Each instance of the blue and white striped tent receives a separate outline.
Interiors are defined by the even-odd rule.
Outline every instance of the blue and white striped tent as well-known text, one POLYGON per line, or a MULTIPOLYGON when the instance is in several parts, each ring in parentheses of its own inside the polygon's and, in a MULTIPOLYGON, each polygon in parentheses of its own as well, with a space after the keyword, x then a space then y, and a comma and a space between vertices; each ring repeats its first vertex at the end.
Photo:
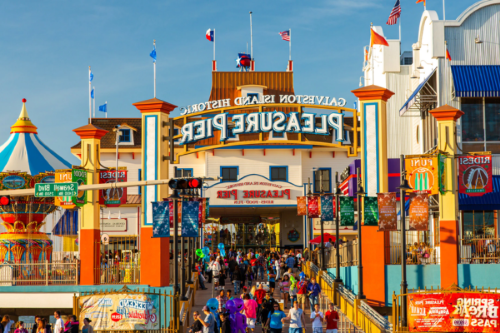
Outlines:
POLYGON ((0 172, 15 171, 27 172, 33 176, 46 171, 54 171, 57 169, 66 169, 71 168, 71 164, 58 155, 43 143, 38 136, 37 127, 32 124, 28 116, 25 104, 26 100, 23 98, 23 106, 19 118, 11 128, 11 133, 9 138, 4 144, 0 146, 0 172))

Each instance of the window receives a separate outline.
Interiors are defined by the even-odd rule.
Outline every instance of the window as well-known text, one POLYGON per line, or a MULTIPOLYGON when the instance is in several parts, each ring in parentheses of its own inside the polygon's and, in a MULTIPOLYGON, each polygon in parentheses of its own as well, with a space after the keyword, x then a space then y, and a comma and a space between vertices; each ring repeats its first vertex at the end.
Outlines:
POLYGON ((238 171, 238 167, 221 167, 221 172, 222 182, 237 181, 238 171))
POLYGON ((179 168, 175 168, 175 177, 179 178, 182 177, 193 177, 193 169, 179 168))
POLYGON ((320 193, 321 191, 321 186, 322 184, 322 189, 324 193, 331 193, 331 169, 329 168, 319 168, 321 169, 315 171, 314 174, 314 192, 316 193, 320 193), (321 185, 320 181, 321 179, 322 183, 321 185))
POLYGON ((500 118, 500 98, 461 98, 461 108, 464 114, 461 119, 463 149, 464 152, 479 151, 490 151, 493 153, 500 153, 500 133, 497 128, 500 118))
POLYGON ((270 167, 270 180, 273 181, 288 181, 287 174, 287 167, 285 166, 274 166, 270 167))
POLYGON ((491 238, 495 238, 495 226, 494 211, 463 211, 463 239, 476 239, 491 238))
POLYGON ((130 142, 131 140, 131 136, 130 131, 132 130, 128 129, 121 129, 120 131, 119 142, 130 142))

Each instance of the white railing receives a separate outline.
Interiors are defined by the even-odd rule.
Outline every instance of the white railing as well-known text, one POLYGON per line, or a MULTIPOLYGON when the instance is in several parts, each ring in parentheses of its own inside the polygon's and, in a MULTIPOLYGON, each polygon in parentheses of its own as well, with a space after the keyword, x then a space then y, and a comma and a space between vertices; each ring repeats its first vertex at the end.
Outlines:
POLYGON ((79 267, 77 262, 72 263, 50 262, 46 262, 40 263, 15 263, 5 262, 0 265, 0 286, 17 286, 40 285, 74 285, 78 284, 79 276, 79 267))

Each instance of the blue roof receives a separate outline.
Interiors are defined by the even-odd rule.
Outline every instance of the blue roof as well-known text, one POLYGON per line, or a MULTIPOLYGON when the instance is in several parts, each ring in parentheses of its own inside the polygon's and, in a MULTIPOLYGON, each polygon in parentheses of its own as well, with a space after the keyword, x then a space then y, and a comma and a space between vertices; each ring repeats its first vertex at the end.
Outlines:
POLYGON ((459 210, 500 210, 500 176, 493 176, 493 192, 485 194, 482 196, 475 196, 471 197, 465 194, 459 194, 459 210))
POLYGON ((418 94, 423 87, 428 81, 433 74, 435 73, 436 69, 435 67, 434 69, 419 85, 408 99, 404 105, 402 107, 399 112, 401 117, 406 111, 411 108, 411 106, 415 103, 417 94, 418 94))
POLYGON ((458 97, 500 97, 500 66, 487 65, 481 66, 456 65, 451 66, 455 91, 455 95, 458 97))

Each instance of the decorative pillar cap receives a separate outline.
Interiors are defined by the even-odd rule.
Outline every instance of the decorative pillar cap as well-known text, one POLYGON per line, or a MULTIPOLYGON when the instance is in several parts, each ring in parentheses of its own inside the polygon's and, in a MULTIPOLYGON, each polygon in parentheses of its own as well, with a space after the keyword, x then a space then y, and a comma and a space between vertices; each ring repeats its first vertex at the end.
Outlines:
POLYGON ((98 139, 100 140, 104 135, 108 133, 108 131, 92 124, 88 124, 88 125, 83 126, 73 130, 81 139, 98 139))
POLYGON ((451 120, 456 121, 464 114, 464 112, 460 110, 446 104, 440 107, 429 111, 434 118, 439 122, 440 121, 447 121, 451 120))
POLYGON ((152 99, 151 99, 139 102, 133 104, 141 113, 156 112, 162 112, 168 114, 176 108, 177 108, 177 106, 161 100, 154 98, 152 99))
POLYGON ((394 95, 394 92, 382 87, 374 85, 371 85, 350 91, 360 100, 375 100, 379 99, 385 101, 385 102, 394 95))

